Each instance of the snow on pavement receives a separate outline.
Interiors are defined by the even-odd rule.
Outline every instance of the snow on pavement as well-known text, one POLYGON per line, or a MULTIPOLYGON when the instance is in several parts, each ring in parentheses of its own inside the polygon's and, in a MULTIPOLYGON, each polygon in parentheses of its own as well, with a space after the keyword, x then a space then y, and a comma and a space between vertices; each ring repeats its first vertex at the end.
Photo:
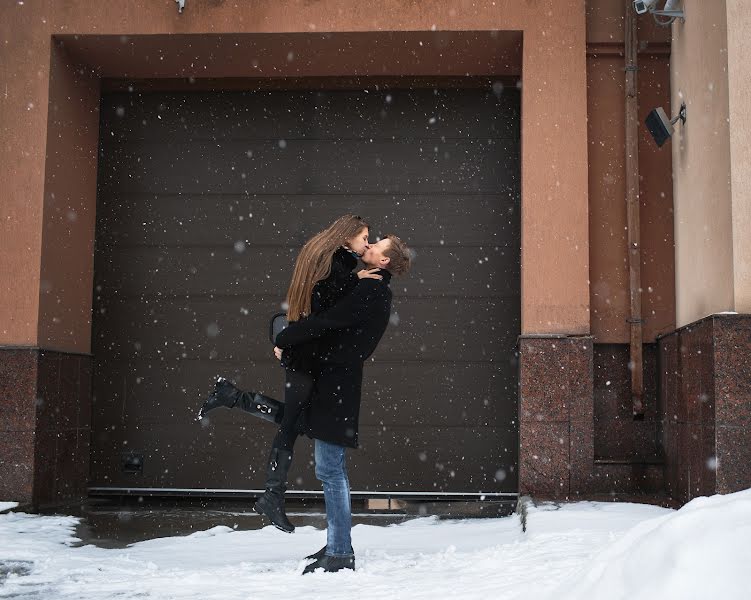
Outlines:
POLYGON ((518 516, 492 519, 442 520, 430 516, 391 526, 358 525, 353 528, 353 543, 357 556, 357 571, 301 576, 305 556, 325 545, 325 532, 308 526, 289 536, 271 527, 252 531, 239 531, 221 526, 182 537, 159 538, 134 544, 124 549, 103 549, 92 546, 74 547, 77 518, 16 513, 0 515, 0 598, 53 599, 151 598, 156 599, 270 599, 295 597, 332 600, 384 598, 435 599, 522 598, 530 599, 565 598, 570 600, 652 598, 684 600, 707 598, 706 590, 723 590, 711 596, 729 600, 748 598, 751 587, 748 564, 751 535, 751 490, 735 494, 698 499, 677 511, 639 504, 582 502, 558 506, 546 505, 530 508, 527 533, 522 532, 518 516))

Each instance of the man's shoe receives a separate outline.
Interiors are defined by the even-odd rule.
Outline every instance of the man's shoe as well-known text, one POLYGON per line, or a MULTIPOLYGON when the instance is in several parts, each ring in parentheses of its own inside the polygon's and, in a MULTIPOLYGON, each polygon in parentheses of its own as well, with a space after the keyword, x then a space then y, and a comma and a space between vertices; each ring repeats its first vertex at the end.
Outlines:
POLYGON ((336 572, 345 569, 355 570, 355 559, 354 555, 349 557, 334 557, 325 555, 307 566, 304 570, 302 574, 312 573, 319 569, 323 569, 324 572, 336 572))
MULTIPOLYGON (((321 558, 326 555, 325 554, 327 549, 327 545, 315 553, 305 557, 305 560, 317 560, 321 558)), ((354 551, 351 547, 351 551, 354 556, 354 551)))
POLYGON ((284 494, 286 490, 287 475, 293 456, 292 452, 278 448, 272 448, 267 467, 266 491, 257 501, 254 506, 255 511, 267 517, 275 527, 285 532, 290 533, 294 532, 295 527, 287 518, 284 505, 284 494))

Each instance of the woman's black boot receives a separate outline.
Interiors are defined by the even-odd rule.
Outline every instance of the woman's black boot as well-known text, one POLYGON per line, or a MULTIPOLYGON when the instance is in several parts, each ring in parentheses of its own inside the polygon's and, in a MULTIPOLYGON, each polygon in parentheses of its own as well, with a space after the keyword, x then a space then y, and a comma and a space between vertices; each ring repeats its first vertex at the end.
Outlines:
POLYGON ((241 391, 225 378, 219 377, 215 382, 213 389, 199 411, 198 419, 201 419, 210 411, 220 407, 233 408, 241 395, 241 391))
POLYGON ((265 515, 275 527, 288 533, 294 532, 295 526, 288 520, 284 506, 284 495, 286 491, 287 476, 293 457, 292 452, 279 448, 272 448, 267 467, 266 491, 255 503, 254 510, 260 514, 265 515))
POLYGON ((223 407, 231 409, 236 406, 242 410, 260 418, 279 424, 283 417, 284 403, 259 393, 247 392, 239 389, 232 382, 220 376, 216 381, 213 389, 199 411, 198 420, 202 419, 208 412, 216 408, 223 407))
POLYGON ((246 392, 242 391, 237 402, 236 407, 245 412, 278 425, 282 423, 285 407, 284 403, 272 398, 256 392, 246 392))

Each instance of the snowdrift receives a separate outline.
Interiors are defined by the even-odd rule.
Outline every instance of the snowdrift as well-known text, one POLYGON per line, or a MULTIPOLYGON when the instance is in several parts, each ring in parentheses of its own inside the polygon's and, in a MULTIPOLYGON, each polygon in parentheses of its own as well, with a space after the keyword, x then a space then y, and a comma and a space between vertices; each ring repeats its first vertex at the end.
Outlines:
POLYGON ((604 598, 611 600, 675 599, 682 600, 717 598, 723 600, 748 600, 751 596, 751 489, 740 492, 694 499, 679 510, 639 523, 597 555, 590 565, 562 584, 553 597, 569 600, 604 598))

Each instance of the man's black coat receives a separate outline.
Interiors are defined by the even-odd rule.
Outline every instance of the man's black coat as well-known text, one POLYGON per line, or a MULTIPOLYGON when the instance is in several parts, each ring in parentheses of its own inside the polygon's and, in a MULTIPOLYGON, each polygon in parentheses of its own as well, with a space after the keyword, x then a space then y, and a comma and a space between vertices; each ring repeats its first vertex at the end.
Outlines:
POLYGON ((307 421, 306 433, 311 437, 342 446, 357 447, 363 364, 376 348, 389 322, 392 294, 388 286, 391 276, 388 271, 378 270, 383 280, 369 279, 360 280, 354 290, 329 310, 292 323, 276 336, 276 345, 281 348, 288 348, 314 340, 318 340, 319 371, 307 421))

